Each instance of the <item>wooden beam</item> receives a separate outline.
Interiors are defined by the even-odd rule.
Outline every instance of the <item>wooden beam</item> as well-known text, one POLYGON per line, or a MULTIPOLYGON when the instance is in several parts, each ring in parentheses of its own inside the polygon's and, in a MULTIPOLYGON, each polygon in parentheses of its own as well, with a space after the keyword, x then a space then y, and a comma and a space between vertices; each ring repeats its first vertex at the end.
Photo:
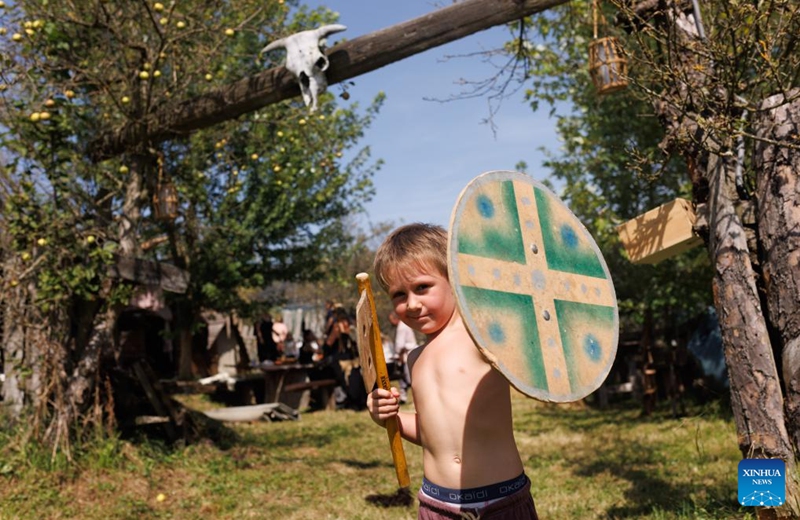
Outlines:
MULTIPOLYGON (((328 54, 330 66, 326 74, 329 84, 335 84, 422 52, 495 26, 511 22, 568 2, 570 0, 465 0, 425 15, 354 39, 331 48, 328 54)), ((109 133, 89 144, 88 151, 93 161, 100 161, 120 154, 143 142, 155 143, 182 136, 298 95, 300 91, 294 78, 284 67, 280 66, 240 80, 221 88, 158 110, 148 118, 148 123, 138 122, 129 124, 117 132, 109 133)))

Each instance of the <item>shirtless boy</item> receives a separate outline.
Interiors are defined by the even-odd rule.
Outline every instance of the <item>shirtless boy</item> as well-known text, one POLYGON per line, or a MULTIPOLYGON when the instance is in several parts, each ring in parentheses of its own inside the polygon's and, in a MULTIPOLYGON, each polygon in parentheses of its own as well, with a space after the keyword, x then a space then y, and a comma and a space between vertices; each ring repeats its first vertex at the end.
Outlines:
POLYGON ((368 397, 368 408, 374 421, 382 427, 390 417, 397 417, 402 438, 423 447, 424 479, 418 495, 420 503, 418 518, 424 520, 458 518, 537 519, 534 504, 513 433, 510 387, 506 379, 489 365, 476 347, 462 322, 448 278, 446 257, 447 233, 442 227, 424 224, 410 224, 394 230, 379 248, 374 263, 375 277, 390 296, 395 311, 402 321, 427 336, 425 344, 411 352, 408 359, 415 412, 399 412, 399 392, 393 387, 390 392, 377 387, 368 397))

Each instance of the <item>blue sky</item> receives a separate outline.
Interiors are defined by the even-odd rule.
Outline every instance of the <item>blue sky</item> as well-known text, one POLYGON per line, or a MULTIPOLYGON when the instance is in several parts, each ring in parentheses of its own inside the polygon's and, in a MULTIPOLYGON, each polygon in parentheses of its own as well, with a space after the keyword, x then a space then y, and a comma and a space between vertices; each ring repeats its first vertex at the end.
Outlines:
MULTIPOLYGON (((352 101, 359 101, 362 107, 367 106, 380 90, 386 93, 386 100, 379 114, 361 142, 362 146, 370 145, 373 159, 382 159, 386 162, 374 178, 376 196, 366 206, 367 213, 359 218, 359 225, 389 221, 396 223, 427 222, 448 226, 451 212, 459 194, 471 179, 486 171, 507 169, 513 170, 519 161, 528 163, 528 173, 538 180, 544 180, 549 173, 541 168, 543 157, 540 146, 556 151, 560 144, 555 133, 555 119, 549 118, 547 108, 534 113, 524 100, 522 92, 505 101, 494 118, 496 133, 482 121, 490 115, 486 98, 438 103, 424 98, 445 99, 462 91, 458 79, 481 80, 493 75, 494 69, 476 57, 446 60, 450 56, 496 48, 509 39, 508 31, 501 25, 397 62, 353 79, 355 85, 348 88, 352 101)), ((429 13, 449 4, 427 0, 386 1, 382 0, 315 0, 304 2, 311 7, 324 5, 340 14, 339 22, 347 27, 346 31, 333 35, 328 42, 329 47, 343 38, 352 39, 429 13)), ((337 95, 341 90, 334 84, 330 90, 337 95)))

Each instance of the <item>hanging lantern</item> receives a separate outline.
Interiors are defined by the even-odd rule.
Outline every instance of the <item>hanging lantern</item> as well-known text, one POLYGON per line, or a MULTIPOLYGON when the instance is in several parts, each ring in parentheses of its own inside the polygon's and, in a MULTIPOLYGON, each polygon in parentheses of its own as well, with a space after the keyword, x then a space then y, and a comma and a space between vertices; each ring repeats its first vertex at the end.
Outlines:
MULTIPOLYGON (((626 88, 628 84, 627 75, 627 63, 622 46, 618 38, 611 36, 598 37, 598 25, 599 7, 596 0, 592 1, 593 16, 593 40, 589 45, 589 72, 594 85, 600 95, 609 94, 626 88)), ((600 24, 605 25, 605 19, 600 16, 600 24)))
POLYGON ((164 178, 163 173, 163 158, 159 153, 158 162, 158 183, 153 198, 153 204, 155 217, 159 220, 174 220, 178 214, 178 201, 177 190, 172 182, 164 178))

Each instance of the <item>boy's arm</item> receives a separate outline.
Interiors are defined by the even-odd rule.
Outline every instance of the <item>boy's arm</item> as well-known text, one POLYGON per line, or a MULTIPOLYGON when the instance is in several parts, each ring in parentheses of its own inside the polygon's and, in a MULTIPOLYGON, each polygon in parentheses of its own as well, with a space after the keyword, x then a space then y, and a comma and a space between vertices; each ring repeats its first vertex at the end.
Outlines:
POLYGON ((419 437, 418 416, 416 412, 401 412, 397 414, 401 436, 406 440, 417 445, 421 445, 421 441, 419 437))

